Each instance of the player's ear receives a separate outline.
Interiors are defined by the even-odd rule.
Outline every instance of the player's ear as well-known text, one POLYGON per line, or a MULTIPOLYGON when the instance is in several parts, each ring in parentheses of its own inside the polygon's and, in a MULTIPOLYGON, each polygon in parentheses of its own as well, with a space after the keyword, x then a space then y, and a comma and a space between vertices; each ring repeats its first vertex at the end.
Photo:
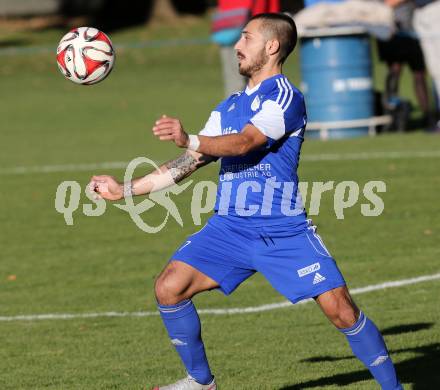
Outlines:
POLYGON ((270 55, 274 55, 278 53, 280 49, 280 42, 276 39, 271 39, 266 42, 266 52, 270 55))

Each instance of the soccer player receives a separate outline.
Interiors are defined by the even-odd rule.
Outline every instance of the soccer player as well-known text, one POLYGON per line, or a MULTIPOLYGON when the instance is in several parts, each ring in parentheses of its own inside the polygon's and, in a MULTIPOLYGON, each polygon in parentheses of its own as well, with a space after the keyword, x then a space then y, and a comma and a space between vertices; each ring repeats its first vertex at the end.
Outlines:
POLYGON ((282 73, 282 65, 295 46, 297 39, 295 24, 291 18, 282 14, 260 14, 253 17, 245 27, 235 47, 241 74, 250 78, 246 89, 232 95, 217 106, 198 135, 187 135, 179 120, 164 116, 158 120, 152 130, 160 140, 173 142, 185 151, 181 156, 162 165, 158 170, 127 183, 120 183, 110 176, 93 176, 89 185, 101 197, 112 200, 149 193, 177 183, 201 167, 219 158, 221 163, 215 213, 201 230, 187 238, 173 255, 156 281, 155 292, 159 311, 169 335, 189 375, 173 384, 155 388, 161 390, 215 390, 217 386, 205 353, 199 317, 191 299, 195 294, 216 288, 228 295, 255 272, 261 272, 276 290, 293 303, 308 298, 314 298, 326 316, 346 337, 354 353, 365 365, 384 390, 402 389, 383 339, 376 326, 353 302, 340 271, 305 212, 297 188, 298 180, 297 171, 306 123, 306 114, 303 96, 282 73))

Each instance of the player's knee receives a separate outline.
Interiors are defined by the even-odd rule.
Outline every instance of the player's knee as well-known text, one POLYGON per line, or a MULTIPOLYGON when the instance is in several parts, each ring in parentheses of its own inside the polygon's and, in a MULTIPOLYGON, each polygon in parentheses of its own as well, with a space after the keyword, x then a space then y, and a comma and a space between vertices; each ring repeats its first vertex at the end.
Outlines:
POLYGON ((333 324, 339 329, 348 328, 354 325, 357 320, 359 315, 359 311, 354 303, 348 296, 343 295, 327 301, 323 307, 324 312, 333 324))
POLYGON ((155 287, 154 287, 156 299, 159 304, 166 305, 172 305, 179 302, 174 302, 176 293, 175 289, 176 279, 176 271, 172 264, 168 264, 165 268, 157 278, 155 282, 155 287))
POLYGON ((182 299, 182 292, 174 278, 160 276, 155 283, 155 291, 156 299, 159 304, 166 305, 173 305, 179 303, 182 299))
POLYGON ((336 327, 340 329, 349 328, 353 326, 357 321, 358 317, 358 313, 356 309, 354 307, 350 307, 346 306, 346 307, 340 309, 335 317, 335 319, 333 322, 336 327))

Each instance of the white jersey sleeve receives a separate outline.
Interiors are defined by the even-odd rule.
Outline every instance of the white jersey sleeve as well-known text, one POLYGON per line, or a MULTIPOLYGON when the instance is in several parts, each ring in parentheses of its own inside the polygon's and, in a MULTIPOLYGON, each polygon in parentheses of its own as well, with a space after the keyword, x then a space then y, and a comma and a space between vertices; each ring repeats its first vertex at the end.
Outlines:
POLYGON ((221 120, 221 113, 218 111, 212 111, 209 118, 204 127, 199 133, 199 135, 208 136, 218 136, 222 135, 221 120))
POLYGON ((302 136, 304 131, 307 120, 303 95, 295 88, 290 83, 287 79, 283 78, 275 79, 270 92, 265 96, 259 110, 248 122, 252 124, 260 130, 265 135, 269 138, 271 144, 287 134, 291 134, 297 136, 302 136))
POLYGON ((263 134, 272 139, 277 140, 284 136, 286 129, 284 117, 284 113, 282 109, 279 104, 272 100, 266 100, 262 105, 261 110, 251 119, 251 123, 260 130, 263 134))

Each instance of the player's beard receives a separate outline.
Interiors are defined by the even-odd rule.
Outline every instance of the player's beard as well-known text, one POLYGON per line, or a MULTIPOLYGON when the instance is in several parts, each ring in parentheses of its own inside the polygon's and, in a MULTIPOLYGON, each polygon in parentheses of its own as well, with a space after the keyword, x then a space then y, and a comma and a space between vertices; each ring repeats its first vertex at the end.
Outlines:
POLYGON ((267 63, 269 60, 269 55, 266 54, 265 49, 264 47, 258 54, 253 62, 246 66, 241 66, 239 63, 239 73, 244 76, 249 78, 254 74, 261 70, 267 63))

